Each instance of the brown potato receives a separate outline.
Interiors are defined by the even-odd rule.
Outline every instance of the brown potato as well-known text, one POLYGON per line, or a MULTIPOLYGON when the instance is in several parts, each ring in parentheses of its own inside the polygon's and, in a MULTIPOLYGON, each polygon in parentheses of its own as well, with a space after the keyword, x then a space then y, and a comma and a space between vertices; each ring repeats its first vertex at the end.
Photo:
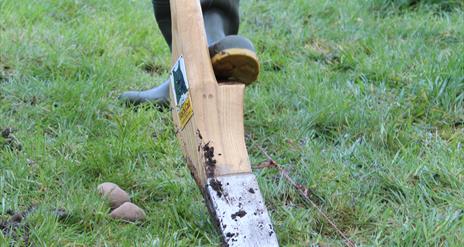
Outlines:
POLYGON ((124 203, 126 202, 130 202, 130 198, 128 193, 115 184, 110 182, 107 182, 100 184, 97 189, 98 189, 100 195, 101 195, 106 199, 107 199, 112 209, 118 208, 120 206, 124 203))
POLYGON ((144 220, 146 215, 145 214, 144 210, 143 210, 136 205, 130 202, 126 202, 111 212, 110 215, 113 219, 119 219, 128 221, 132 222, 144 220))

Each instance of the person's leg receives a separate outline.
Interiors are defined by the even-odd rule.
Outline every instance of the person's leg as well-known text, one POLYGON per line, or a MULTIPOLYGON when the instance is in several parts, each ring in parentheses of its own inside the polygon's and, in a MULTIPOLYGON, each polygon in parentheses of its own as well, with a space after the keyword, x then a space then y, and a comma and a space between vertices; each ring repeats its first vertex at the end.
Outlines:
MULTIPOLYGON (((237 35, 239 27, 239 0, 201 0, 201 5, 203 13, 205 27, 213 69, 218 80, 227 81, 239 81, 248 84, 256 80, 259 72, 259 65, 253 45, 248 39, 237 35)), ((169 79, 161 85, 155 88, 144 91, 132 91, 121 94, 120 99, 130 103, 140 103, 148 101, 162 104, 168 102, 169 88, 169 79)), ((153 4, 155 17, 162 34, 170 48, 172 39, 171 28, 171 18, 169 0, 152 0, 153 4)))
MULTIPOLYGON (((144 91, 128 91, 119 96, 119 99, 127 103, 132 104, 138 104, 146 102, 152 102, 161 105, 167 105, 169 100, 169 79, 164 81, 161 85, 144 91)), ((171 33, 171 24, 170 1, 168 0, 152 0, 152 4, 154 9, 155 18, 159 28, 164 38, 170 49, 171 49, 172 38, 171 33)))
POLYGON ((172 39, 171 30, 172 32, 171 23, 170 2, 169 0, 152 0, 152 6, 153 4, 155 18, 159 28, 169 47, 171 48, 172 39))
MULTIPOLYGON (((229 35, 235 35, 238 33, 239 25, 239 4, 240 0, 200 0, 205 22, 205 29, 207 33, 208 43, 209 45, 229 35)), ((156 21, 169 47, 171 47, 172 37, 170 5, 169 0, 152 0, 154 11, 156 21)))

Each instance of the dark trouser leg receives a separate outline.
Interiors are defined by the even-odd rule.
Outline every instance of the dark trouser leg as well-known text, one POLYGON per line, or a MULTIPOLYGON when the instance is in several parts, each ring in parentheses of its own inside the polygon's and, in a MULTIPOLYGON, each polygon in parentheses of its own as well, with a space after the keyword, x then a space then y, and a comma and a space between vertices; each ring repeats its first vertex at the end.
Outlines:
POLYGON ((171 48, 172 39, 171 28, 171 20, 170 5, 169 0, 152 0, 156 21, 161 32, 166 41, 170 48, 171 48))
MULTIPOLYGON (((208 39, 208 44, 211 44, 229 35, 235 35, 238 33, 239 25, 239 4, 240 0, 200 0, 204 17, 206 30, 208 39)), ((161 31, 169 47, 171 47, 172 36, 171 33, 171 17, 169 0, 152 0, 156 20, 161 31)))

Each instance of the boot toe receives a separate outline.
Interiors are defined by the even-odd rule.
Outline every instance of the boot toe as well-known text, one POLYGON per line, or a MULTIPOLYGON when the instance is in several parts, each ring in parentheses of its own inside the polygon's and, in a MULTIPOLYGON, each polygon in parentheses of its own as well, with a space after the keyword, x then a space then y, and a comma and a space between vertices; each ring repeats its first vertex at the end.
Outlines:
POLYGON ((230 48, 232 49, 227 49, 219 53, 212 57, 212 65, 216 76, 218 80, 234 81, 238 81, 247 84, 249 84, 257 80, 259 73, 260 66, 257 58, 255 53, 246 49, 238 48, 230 48))
POLYGON ((213 67, 216 77, 220 80, 224 80, 231 81, 236 80, 245 84, 249 84, 256 80, 257 80, 259 72, 259 62, 255 52, 255 49, 251 41, 244 37, 236 35, 230 35, 222 39, 211 45, 209 49, 213 67))

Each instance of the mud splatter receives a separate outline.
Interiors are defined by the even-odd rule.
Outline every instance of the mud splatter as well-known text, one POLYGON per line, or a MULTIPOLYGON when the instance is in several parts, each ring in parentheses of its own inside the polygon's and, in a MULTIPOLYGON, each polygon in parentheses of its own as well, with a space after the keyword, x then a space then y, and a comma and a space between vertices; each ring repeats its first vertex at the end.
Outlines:
POLYGON ((198 152, 200 152, 202 146, 202 142, 203 138, 201 134, 199 129, 197 129, 196 132, 197 136, 200 140, 198 146, 198 152))
POLYGON ((239 241, 237 239, 239 235, 239 233, 238 232, 234 233, 230 232, 228 232, 225 234, 226 242, 235 242, 239 241))
POLYGON ((198 128, 196 132, 199 139, 202 140, 203 138, 201 134, 199 129, 198 128))
POLYGON ((219 198, 223 196, 224 192, 224 190, 222 184, 219 180, 215 179, 213 179, 210 181, 210 185, 213 190, 217 193, 217 195, 219 198))
POLYGON ((208 178, 213 177, 214 177, 215 170, 217 161, 214 158, 214 147, 210 146, 210 144, 209 142, 205 144, 202 149, 203 149, 206 166, 206 174, 208 178))
POLYGON ((237 216, 238 217, 242 218, 243 217, 247 214, 246 211, 242 210, 239 210, 239 211, 231 215, 231 217, 233 220, 237 220, 237 216))

